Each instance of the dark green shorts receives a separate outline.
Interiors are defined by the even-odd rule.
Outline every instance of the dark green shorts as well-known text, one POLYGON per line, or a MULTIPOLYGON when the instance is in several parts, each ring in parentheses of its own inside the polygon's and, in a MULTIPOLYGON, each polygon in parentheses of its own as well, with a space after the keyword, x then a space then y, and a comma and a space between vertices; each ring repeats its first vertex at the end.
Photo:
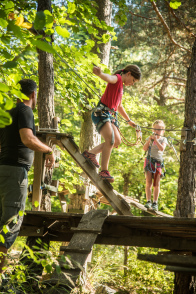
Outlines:
POLYGON ((25 168, 21 167, 4 165, 0 165, 0 228, 1 230, 0 234, 4 236, 5 242, 3 243, 1 239, 0 246, 5 246, 8 250, 14 242, 20 230, 21 225, 23 220, 23 216, 18 215, 19 211, 25 211, 25 205, 27 194, 28 181, 27 172, 25 168), (9 228, 10 232, 4 233, 1 228, 8 223, 9 228), (12 222, 8 221, 14 216, 17 216, 17 223, 12 222))

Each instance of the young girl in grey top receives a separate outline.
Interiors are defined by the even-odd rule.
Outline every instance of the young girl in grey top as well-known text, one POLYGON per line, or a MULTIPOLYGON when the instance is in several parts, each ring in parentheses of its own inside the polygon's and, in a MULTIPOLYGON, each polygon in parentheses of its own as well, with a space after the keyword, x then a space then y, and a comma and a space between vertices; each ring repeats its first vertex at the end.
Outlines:
POLYGON ((145 205, 146 208, 151 208, 154 210, 158 210, 158 200, 160 189, 160 181, 162 173, 163 163, 163 153, 167 144, 167 139, 163 136, 165 129, 165 125, 163 121, 159 120, 158 120, 153 123, 153 132, 154 132, 151 136, 147 138, 146 142, 142 148, 146 151, 150 149, 150 156, 145 157, 144 167, 146 178, 146 196, 147 202, 145 205), (154 178, 154 182, 153 187, 154 185, 153 198, 153 204, 151 203, 152 181, 153 177, 154 178))

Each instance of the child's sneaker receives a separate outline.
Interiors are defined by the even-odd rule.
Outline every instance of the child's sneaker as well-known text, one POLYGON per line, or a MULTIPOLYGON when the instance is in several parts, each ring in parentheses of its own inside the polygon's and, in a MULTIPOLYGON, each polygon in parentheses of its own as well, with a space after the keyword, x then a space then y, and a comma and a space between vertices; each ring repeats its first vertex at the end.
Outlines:
POLYGON ((109 172, 110 171, 105 170, 101 170, 103 171, 99 172, 99 174, 102 179, 106 179, 110 182, 112 182, 110 183, 114 182, 114 177, 111 176, 109 172))
POLYGON ((158 205, 155 201, 154 203, 153 201, 152 208, 154 211, 158 211, 158 205))
POLYGON ((144 206, 145 208, 149 209, 153 206, 152 205, 151 201, 147 201, 147 202, 144 206))
POLYGON ((90 159, 94 166, 98 168, 100 167, 100 166, 97 160, 96 159, 96 155, 87 151, 86 149, 82 154, 84 158, 89 159, 90 159))

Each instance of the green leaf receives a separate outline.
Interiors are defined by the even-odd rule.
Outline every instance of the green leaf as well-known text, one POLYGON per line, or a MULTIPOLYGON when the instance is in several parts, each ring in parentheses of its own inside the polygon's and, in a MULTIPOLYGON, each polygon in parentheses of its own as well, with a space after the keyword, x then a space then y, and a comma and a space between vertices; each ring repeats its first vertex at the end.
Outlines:
POLYGON ((22 211, 20 210, 18 214, 18 215, 22 217, 24 215, 24 211, 22 211))
POLYGON ((73 14, 76 8, 75 4, 70 2, 68 4, 68 8, 67 12, 70 14, 73 14))
MULTIPOLYGON (((54 29, 46 29, 45 32, 46 35, 52 35, 54 33, 54 29)), ((51 38, 50 41, 51 43, 51 38)))
POLYGON ((55 51, 51 45, 46 42, 39 40, 32 40, 31 43, 38 48, 43 51, 49 52, 50 53, 55 54, 56 51, 55 51))
POLYGON ((174 1, 170 2, 170 7, 173 9, 178 9, 179 6, 181 6, 181 2, 177 1, 173 2, 174 1))
POLYGON ((5 6, 6 13, 7 12, 9 12, 7 10, 11 11, 9 10, 12 9, 10 10, 14 9, 14 3, 12 1, 8 1, 5 6))
POLYGON ((17 66, 17 62, 15 61, 8 61, 2 65, 4 66, 2 67, 9 68, 13 68, 17 66))
POLYGON ((5 107, 4 105, 5 110, 9 110, 13 108, 13 101, 11 99, 7 99, 6 102, 5 107))
POLYGON ((39 206, 39 202, 37 201, 35 201, 34 204, 35 207, 38 207, 39 206))
POLYGON ((12 119, 9 113, 2 109, 0 109, 0 127, 5 127, 7 125, 11 124, 12 120, 12 119))
POLYGON ((6 14, 4 10, 0 9, 0 18, 6 19, 7 14, 6 14))
POLYGON ((65 38, 69 38, 70 34, 67 29, 63 28, 59 26, 56 27, 56 32, 61 36, 65 38))
POLYGON ((51 28, 53 27, 53 21, 54 23, 53 17, 50 11, 49 10, 45 10, 44 12, 45 16, 45 27, 50 29, 51 28))
POLYGON ((58 275, 61 273, 61 267, 58 265, 56 265, 56 271, 58 275))
POLYGON ((5 240, 2 234, 0 234, 0 242, 5 243, 5 240))
POLYGON ((15 89, 13 89, 9 92, 14 95, 18 98, 22 100, 29 100, 29 98, 20 91, 15 89))
POLYGON ((0 19, 0 25, 2 28, 6 28, 8 24, 9 23, 5 20, 1 18, 0 19))
POLYGON ((9 226, 8 225, 4 225, 3 227, 3 231, 5 234, 9 232, 10 232, 9 226))
POLYGON ((38 11, 36 14, 36 15, 34 23, 34 28, 37 30, 42 30, 44 27, 46 23, 46 17, 44 12, 42 11, 38 11))
POLYGON ((8 92, 9 90, 9 86, 6 85, 0 82, 0 91, 4 92, 8 92))
POLYGON ((23 37, 21 30, 19 26, 15 25, 13 21, 9 21, 8 24, 7 28, 9 32, 10 31, 13 31, 14 35, 18 38, 24 43, 26 42, 24 38, 23 37))
POLYGON ((47 272, 47 273, 51 273, 52 271, 52 267, 49 263, 48 266, 47 264, 45 268, 47 272))

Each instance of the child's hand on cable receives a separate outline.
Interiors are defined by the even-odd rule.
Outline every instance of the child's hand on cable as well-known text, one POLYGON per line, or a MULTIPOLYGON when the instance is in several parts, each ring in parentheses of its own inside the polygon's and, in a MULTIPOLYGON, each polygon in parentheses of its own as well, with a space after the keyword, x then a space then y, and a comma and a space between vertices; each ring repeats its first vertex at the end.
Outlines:
POLYGON ((100 76, 102 72, 100 67, 96 66, 94 66, 93 69, 93 73, 98 76, 100 76))

